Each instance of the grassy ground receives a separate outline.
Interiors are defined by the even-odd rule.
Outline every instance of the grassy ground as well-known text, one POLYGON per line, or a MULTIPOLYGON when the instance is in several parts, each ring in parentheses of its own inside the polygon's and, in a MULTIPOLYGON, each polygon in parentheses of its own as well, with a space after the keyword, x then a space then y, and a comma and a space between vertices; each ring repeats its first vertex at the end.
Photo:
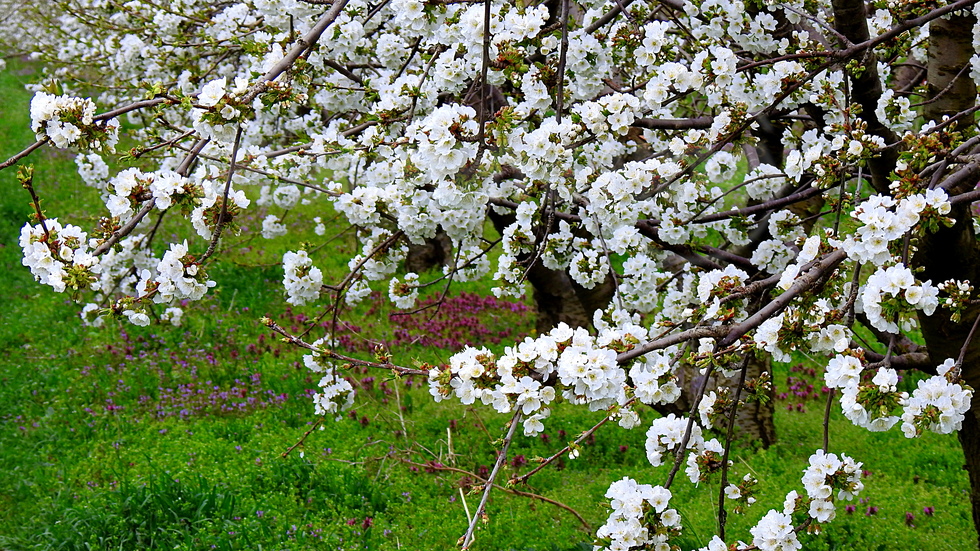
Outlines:
MULTIPOLYGON (((360 388, 356 410, 343 420, 316 426, 308 394, 316 385, 302 366, 300 350, 282 345, 256 322, 264 314, 300 331, 317 309, 286 310, 278 289, 282 271, 273 265, 288 245, 284 242, 241 242, 212 272, 219 285, 203 303, 188 306, 184 328, 138 327, 111 323, 100 329, 82 327, 75 316, 79 306, 35 283, 21 263, 17 235, 31 211, 10 170, 0 172, 0 303, 5 306, 0 343, 0 549, 450 549, 467 526, 466 513, 475 509, 474 480, 449 468, 481 473, 491 465, 506 419, 485 408, 433 403, 421 381, 365 372, 350 373, 360 388), (313 429, 302 444, 286 457, 281 454, 313 429)), ((974 543, 962 454, 954 438, 932 435, 908 442, 898 431, 872 435, 833 415, 831 448, 865 462, 867 489, 852 513, 843 509, 822 536, 804 539, 805 549, 969 549, 974 543)), ((537 500, 496 492, 473 550, 588 550, 592 532, 604 521, 603 495, 610 482, 628 475, 647 483, 662 483, 666 469, 650 468, 643 451, 644 430, 626 431, 614 426, 599 431, 578 458, 542 472, 523 490, 561 502, 582 516, 588 529, 568 510, 537 500)), ((437 317, 390 318, 386 300, 379 299, 349 318, 368 335, 385 335, 398 363, 445 360, 462 342, 498 345, 531 330, 533 319, 525 306, 456 295, 437 317)), ((757 505, 730 523, 729 534, 749 540, 748 528, 791 489, 801 489, 799 478, 810 452, 819 446, 823 395, 812 365, 777 372, 779 443, 765 451, 745 445, 734 453, 736 477, 752 471, 762 482, 757 505)), ((67 154, 47 149, 33 156, 38 190, 49 214, 88 227, 98 198, 80 185, 67 154)), ((601 419, 601 415, 560 407, 546 423, 546 435, 516 438, 504 476, 529 470, 535 457, 546 456, 601 419)), ((13 64, 0 78, 0 157, 5 158, 30 142, 26 67, 13 64)), ((674 486, 674 502, 684 519, 683 550, 705 545, 713 529, 717 480, 709 493, 681 481, 674 486)), ((352 244, 342 239, 316 253, 315 261, 336 280, 352 244)), ((353 330, 347 340, 351 352, 365 354, 374 344, 353 330)))

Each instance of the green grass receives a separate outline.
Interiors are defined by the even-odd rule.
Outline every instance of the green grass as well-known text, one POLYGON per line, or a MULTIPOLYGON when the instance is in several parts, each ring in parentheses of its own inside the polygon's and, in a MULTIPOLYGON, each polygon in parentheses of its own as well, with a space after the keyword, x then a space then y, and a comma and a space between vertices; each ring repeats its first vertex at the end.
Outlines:
MULTIPOLYGON (((360 385, 356 410, 339 422, 326 421, 285 458, 281 454, 315 427, 308 391, 317 383, 302 366, 302 351, 281 343, 257 322, 264 314, 299 332, 318 311, 315 307, 284 309, 277 263, 289 241, 230 241, 229 254, 210 271, 219 286, 201 303, 188 306, 184 327, 136 327, 110 322, 100 329, 82 327, 75 316, 79 306, 35 283, 21 263, 17 237, 32 208, 9 170, 0 172, 0 301, 5 309, 0 328, 0 549, 416 549, 451 549, 467 526, 463 498, 472 513, 478 501, 473 479, 440 466, 477 472, 490 466, 507 419, 486 408, 432 402, 423 383, 359 370, 349 374, 360 385)), ((969 549, 975 544, 962 454, 954 437, 931 435, 909 442, 897 431, 878 435, 854 428, 836 412, 832 417, 831 451, 852 455, 870 471, 862 502, 851 515, 842 508, 822 536, 805 538, 805 549, 969 549), (905 512, 913 512, 915 528, 906 525, 905 512), (925 506, 935 507, 935 516, 921 514, 925 506)), ((571 513, 546 503, 496 492, 489 501, 489 523, 480 529, 474 550, 588 550, 593 531, 605 520, 604 494, 610 482, 628 475, 650 484, 662 484, 666 468, 651 468, 644 457, 644 428, 627 431, 611 425, 596 433, 577 460, 563 460, 533 478, 526 490, 561 502, 579 512, 592 528, 585 530, 571 513)), ((734 451, 734 477, 752 471, 761 479, 757 505, 729 521, 730 538, 749 539, 748 528, 771 507, 780 508, 786 490, 802 488, 799 479, 809 454, 821 444, 819 383, 809 397, 779 400, 776 420, 780 441, 766 451, 745 444, 734 451)), ((386 299, 375 299, 344 317, 360 326, 365 337, 349 336, 369 350, 379 334, 390 342, 400 328, 415 335, 485 342, 496 348, 534 327, 530 312, 475 307, 472 303, 393 322, 386 299)), ((45 148, 30 157, 47 214, 88 226, 98 197, 78 181, 69 154, 45 148)), ((547 456, 601 419, 601 415, 562 405, 546 423, 546 438, 516 438, 502 480, 533 467, 533 458, 547 456)), ((0 77, 0 157, 7 158, 32 140, 26 111, 30 96, 21 88, 30 67, 14 63, 0 77)), ((672 490, 686 530, 677 543, 685 550, 705 545, 714 529, 717 479, 707 483, 709 492, 680 479, 672 490)), ((344 237, 312 255, 331 281, 339 281, 354 243, 344 237)), ((452 351, 405 344, 391 348, 397 363, 446 360, 452 351)), ((775 375, 779 392, 788 390, 787 376, 810 377, 781 366, 775 375)), ((487 292, 485 283, 456 286, 457 291, 487 292)), ((243 223, 260 222, 257 212, 243 223)))

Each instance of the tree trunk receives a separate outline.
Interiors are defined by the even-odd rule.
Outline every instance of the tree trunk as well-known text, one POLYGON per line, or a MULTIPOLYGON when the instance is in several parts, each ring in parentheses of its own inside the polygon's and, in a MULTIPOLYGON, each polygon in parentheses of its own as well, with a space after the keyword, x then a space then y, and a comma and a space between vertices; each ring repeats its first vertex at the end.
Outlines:
MULTIPOLYGON (((973 52, 972 34, 975 18, 971 15, 934 20, 930 25, 928 78, 931 103, 925 105, 925 117, 937 120, 944 115, 954 115, 975 105, 977 88, 966 72, 973 52)), ((953 227, 923 236, 911 264, 924 269, 920 278, 937 284, 950 279, 968 280, 977 284, 980 273, 980 251, 975 235, 973 218, 969 205, 957 205, 950 214, 956 221, 953 227)), ((980 334, 967 343, 969 333, 980 312, 980 306, 974 305, 966 310, 959 321, 953 321, 949 310, 940 308, 931 316, 918 316, 932 364, 937 365, 948 358, 957 358, 966 345, 961 377, 974 389, 980 389, 980 334)), ((980 400, 975 399, 958 436, 964 452, 971 485, 970 498, 975 528, 980 536, 980 421, 980 400)), ((972 116, 963 122, 972 125, 972 116)))
POLYGON ((937 19, 930 23, 929 62, 927 69, 928 95, 932 103, 927 104, 925 116, 938 121, 945 115, 952 116, 964 110, 974 106, 976 98, 976 85, 970 77, 970 59, 973 53, 972 32, 976 18, 971 14, 953 16, 948 19, 937 19))
POLYGON ((408 252, 405 261, 405 267, 406 271, 420 274, 435 268, 440 268, 452 261, 452 242, 448 235, 440 227, 435 237, 427 239, 421 244, 410 243, 408 252))
MULTIPOLYGON (((867 132, 880 137, 888 144, 896 143, 899 139, 897 135, 879 121, 875 113, 878 102, 883 92, 877 66, 877 58, 870 50, 866 57, 861 60, 859 72, 851 75, 853 101, 861 105, 861 118, 867 122, 867 132)), ((832 0, 835 29, 852 43, 857 44, 869 39, 865 0, 832 0)), ((898 158, 898 149, 889 147, 868 162, 871 173, 872 185, 878 193, 889 194, 890 177, 898 158)))
POLYGON ((592 314, 598 309, 606 307, 613 294, 614 288, 611 276, 591 290, 585 289, 575 283, 566 272, 549 269, 537 261, 528 272, 528 280, 532 285, 532 291, 537 311, 536 330, 540 333, 548 332, 562 321, 572 327, 589 327, 592 323, 592 314))
MULTIPOLYGON (((966 414, 962 428, 958 435, 966 460, 965 467, 969 473, 971 489, 969 497, 971 502, 974 525, 980 533, 980 425, 976 410, 972 410, 966 414)), ((977 547, 980 548, 980 542, 977 547)))
MULTIPOLYGON (((753 401, 741 404, 736 414, 734 438, 743 444, 758 443, 763 448, 767 448, 776 442, 776 429, 774 423, 774 393, 770 385, 767 402, 753 401)), ((672 413, 679 416, 688 414, 694 399, 693 393, 699 387, 703 377, 694 366, 684 365, 678 369, 678 383, 683 392, 677 402, 663 406, 653 406, 660 413, 666 415, 672 413)), ((747 363, 746 382, 757 379, 765 372, 772 381, 771 356, 766 354, 753 356, 747 363)), ((715 391, 722 386, 734 392, 740 375, 725 377, 716 373, 705 389, 706 392, 715 391)), ((744 388, 740 399, 745 400, 747 393, 744 388)), ((727 409, 724 414, 727 419, 728 413, 727 409)), ((725 430, 723 426, 715 428, 725 430)))

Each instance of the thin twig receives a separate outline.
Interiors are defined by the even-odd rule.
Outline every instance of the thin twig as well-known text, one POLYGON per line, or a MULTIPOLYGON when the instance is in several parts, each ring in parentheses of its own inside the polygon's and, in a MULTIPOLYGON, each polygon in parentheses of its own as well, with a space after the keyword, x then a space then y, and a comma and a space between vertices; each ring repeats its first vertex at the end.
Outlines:
POLYGON ((402 230, 398 230, 377 246, 356 265, 350 271, 336 288, 336 300, 332 308, 327 308, 320 314, 313 321, 299 336, 302 337, 309 333, 328 313, 333 312, 331 323, 331 343, 333 340, 333 333, 337 325, 340 309, 340 301, 344 291, 353 281, 356 276, 366 263, 376 255, 395 243, 403 234, 402 230))
POLYGON ((719 538, 725 539, 725 529, 727 518, 727 512, 725 509, 725 503, 729 458, 732 442, 736 417, 738 409, 739 398, 744 384, 750 359, 753 352, 749 351, 745 356, 740 367, 740 373, 735 393, 732 399, 732 405, 728 420, 726 442, 722 462, 722 470, 719 495, 718 517, 719 523, 719 538))
POLYGON ((607 415, 594 426, 581 434, 573 443, 566 446, 546 459, 541 461, 539 465, 527 473, 510 481, 513 483, 520 483, 525 484, 530 477, 537 473, 556 460, 571 450, 573 446, 577 446, 583 442, 605 424, 611 420, 611 416, 607 415))
MULTIPOLYGON (((567 511, 576 517, 583 527, 591 531, 591 526, 581 514, 571 507, 561 502, 535 493, 518 490, 498 484, 494 483, 494 488, 522 497, 539 500, 554 505, 567 511)), ((487 480, 474 473, 459 468, 441 464, 428 463, 424 464, 415 462, 402 458, 397 458, 402 462, 423 469, 454 472, 470 477, 485 484, 487 480)), ((467 512, 468 519, 471 518, 467 512)))
POLYGON ((281 458, 286 458, 293 450, 303 444, 313 431, 317 429, 321 425, 325 418, 322 416, 315 421, 310 429, 306 431, 300 439, 281 454, 281 458))
POLYGON ((828 393, 823 420, 823 449, 825 453, 829 453, 829 420, 835 395, 835 388, 830 388, 828 393))
POLYGON ((231 154, 229 168, 225 185, 222 196, 222 203, 220 212, 217 223, 207 250, 197 262, 202 263, 212 255, 216 249, 218 242, 225 227, 230 221, 228 217, 228 197, 236 165, 236 160, 243 130, 243 126, 240 123, 237 128, 236 134, 231 154))
POLYGON ((567 52, 569 45, 569 25, 568 21, 569 17, 569 0, 561 0, 561 13, 560 17, 561 29, 561 39, 559 57, 559 61, 557 69, 557 90, 556 122, 560 124, 562 120, 564 97, 564 84, 566 64, 567 52))
POLYGON ((40 201, 33 186, 33 164, 26 167, 21 167, 22 169, 17 175, 22 178, 22 186, 29 192, 37 220, 43 231, 45 236, 45 245, 57 256, 61 256, 51 241, 50 233, 45 222, 46 218, 41 208, 40 201))
POLYGON ((462 550, 468 550, 473 541, 473 534, 475 530, 477 522, 485 515, 484 511, 490 492, 494 486, 494 481, 502 465, 506 458, 507 451, 512 440, 517 426, 520 422, 522 410, 518 409, 514 415, 493 469, 487 481, 480 502, 472 520, 469 524, 468 528, 462 539, 462 550))

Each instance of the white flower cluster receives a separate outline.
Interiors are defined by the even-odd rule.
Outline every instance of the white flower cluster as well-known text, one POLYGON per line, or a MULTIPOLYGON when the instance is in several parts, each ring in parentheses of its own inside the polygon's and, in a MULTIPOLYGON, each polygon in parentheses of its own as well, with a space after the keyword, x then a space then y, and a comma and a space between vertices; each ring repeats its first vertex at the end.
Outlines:
POLYGON ((917 387, 907 401, 902 418, 902 430, 906 437, 917 437, 925 430, 945 434, 960 430, 965 413, 970 409, 973 391, 970 387, 950 381, 951 371, 955 364, 954 360, 948 359, 937 368, 938 375, 919 381, 917 387))
POLYGON ((97 257, 90 254, 87 234, 78 227, 70 224, 62 226, 57 219, 47 219, 37 225, 25 224, 21 231, 19 242, 24 254, 22 264, 29 267, 36 280, 42 284, 51 286, 56 292, 64 292, 68 287, 74 291, 88 288, 99 290, 101 286, 98 276, 102 268, 97 257))
POLYGON ((889 430, 900 419, 893 414, 894 409, 906 402, 907 393, 897 391, 898 374, 893 369, 880 368, 869 383, 863 383, 861 379, 863 368, 859 359, 849 353, 836 355, 828 364, 824 379, 828 387, 841 389, 841 404, 844 415, 855 425, 877 432, 889 430))
POLYGON ((105 200, 109 213, 113 216, 125 219, 133 216, 137 207, 143 202, 151 198, 155 201, 154 205, 160 209, 166 209, 171 207, 176 196, 194 197, 197 193, 192 183, 186 178, 173 171, 166 170, 154 173, 144 173, 136 168, 129 168, 120 172, 107 183, 105 189, 108 194, 105 200))
POLYGON ((844 415, 856 425, 872 431, 887 431, 901 420, 903 433, 910 438, 918 436, 925 430, 945 434, 959 430, 965 413, 970 407, 973 392, 971 388, 953 380, 950 372, 955 362, 950 358, 937 368, 939 374, 920 381, 911 396, 904 392, 897 392, 898 374, 892 369, 881 367, 869 383, 862 383, 861 375, 863 368, 859 359, 851 354, 838 354, 829 362, 825 376, 827 387, 842 389, 841 403, 844 415), (905 408, 900 418, 892 412, 900 406, 905 408))
POLYGON ((848 348, 850 340, 850 332, 845 326, 834 323, 827 323, 827 319, 835 310, 835 306, 831 301, 822 298, 817 300, 808 308, 792 306, 780 313, 763 321, 756 330, 754 340, 761 349, 771 353, 776 361, 787 362, 792 360, 791 352, 802 348, 809 352, 837 351, 842 352, 848 348))
POLYGON ((898 422, 899 418, 891 413, 895 407, 904 403, 907 398, 907 393, 897 391, 898 375, 895 370, 887 368, 880 368, 869 384, 848 385, 842 389, 841 404, 844 415, 853 423, 874 432, 880 432, 888 430, 898 422))
MULTIPOLYGON (((343 415, 343 413, 353 407, 356 392, 348 380, 342 377, 330 362, 325 359, 321 354, 315 352, 311 354, 304 355, 303 360, 306 367, 315 373, 322 373, 323 375, 318 383, 321 392, 313 394, 313 400, 316 415, 332 415, 339 420, 343 415)), ((313 343, 314 348, 325 343, 325 339, 321 339, 313 343)))
POLYGON ((693 484, 705 479, 712 471, 702 472, 702 466, 711 465, 711 470, 716 465, 720 465, 721 455, 726 450, 716 437, 706 441, 702 434, 701 426, 692 420, 677 416, 672 413, 666 417, 656 418, 647 430, 646 448, 647 459, 655 468, 663 464, 664 455, 669 451, 680 453, 678 449, 683 441, 688 425, 691 424, 691 435, 684 450, 690 452, 687 457, 687 466, 684 471, 693 484))
POLYGON ((910 330, 911 318, 899 316, 904 312, 913 309, 922 310, 925 315, 931 316, 939 304, 938 295, 940 290, 929 281, 918 283, 910 269, 902 264, 886 267, 879 267, 868 279, 861 292, 861 303, 864 312, 873 326, 881 331, 898 334, 900 327, 896 320, 903 323, 901 329, 910 330))
POLYGON ((318 300, 323 282, 323 276, 321 270, 314 266, 306 251, 301 250, 297 252, 287 251, 283 257, 284 278, 283 282, 287 295, 287 303, 295 305, 301 305, 318 300))
POLYGON ((418 299, 419 293, 418 283, 419 279, 418 275, 414 273, 408 273, 403 277, 403 281, 396 277, 392 278, 389 285, 389 298, 396 307, 402 309, 408 309, 413 307, 418 299))
POLYGON ((177 307, 168 307, 160 317, 161 321, 168 322, 175 327, 179 327, 182 323, 183 313, 184 313, 182 309, 177 307))
POLYGON ((118 141, 118 122, 113 119, 101 125, 94 122, 96 107, 91 99, 66 96, 57 96, 43 92, 38 92, 31 101, 30 112, 32 123, 31 127, 39 139, 47 135, 57 147, 65 148, 73 144, 86 145, 98 150, 111 150, 118 141))
MULTIPOLYGON (((677 449, 682 442, 689 420, 683 417, 678 417, 672 413, 667 416, 655 419, 647 431, 645 448, 648 460, 652 466, 656 467, 663 464, 663 457, 666 452, 677 449)), ((693 423, 690 437, 686 449, 696 449, 703 443, 702 430, 698 423, 693 423)))
POLYGON ((677 353, 676 349, 671 348, 646 354, 635 363, 629 370, 629 377, 633 387, 633 394, 640 402, 650 405, 673 403, 680 398, 681 390, 677 383, 671 363, 671 356, 677 353))
POLYGON ((860 360, 856 357, 852 355, 848 355, 838 354, 829 361, 824 377, 825 383, 828 388, 846 388, 850 386, 856 386, 860 383, 863 367, 860 360))
POLYGON ((479 401, 503 414, 520 407, 525 417, 524 426, 525 434, 534 435, 543 430, 542 420, 550 414, 549 406, 558 392, 571 403, 586 404, 594 411, 620 406, 620 424, 630 429, 640 420, 627 406, 633 396, 645 403, 666 403, 677 399, 679 392, 669 362, 672 350, 651 354, 626 368, 617 362, 618 353, 646 339, 646 331, 621 312, 613 311, 613 317, 619 320, 614 327, 602 321, 601 311, 596 313, 596 324, 599 329, 599 336, 593 336, 584 328, 572 329, 563 322, 548 333, 533 339, 529 337, 516 346, 507 348, 499 358, 487 349, 468 348, 452 357, 448 366, 429 370, 430 393, 438 402, 453 395, 466 405, 479 401))
POLYGON ((198 97, 198 104, 205 109, 195 109, 193 127, 204 137, 226 143, 234 141, 237 129, 235 122, 241 115, 241 110, 225 99, 236 98, 243 95, 249 88, 249 80, 243 77, 236 77, 232 89, 227 89, 228 81, 225 76, 211 81, 204 85, 198 97))
POLYGON ((669 506, 671 492, 663 487, 640 484, 628 477, 612 483, 605 494, 610 500, 611 512, 605 524, 597 530, 597 536, 600 543, 593 550, 624 551, 636 548, 666 551, 671 548, 668 542, 670 538, 680 534, 681 530, 681 518, 677 511, 669 506))
POLYGON ((473 404, 477 399, 503 413, 509 412, 514 408, 519 408, 527 418, 523 422, 525 435, 536 435, 543 430, 542 420, 550 414, 548 406, 556 397, 554 386, 542 386, 541 381, 546 381, 554 370, 553 362, 558 356, 557 344, 550 334, 535 340, 528 338, 516 347, 507 349, 504 355, 498 359, 487 349, 468 348, 452 357, 447 370, 433 369, 429 372, 430 393, 437 402, 453 394, 464 404, 473 404))
MULTIPOLYGON (((771 510, 749 531, 753 535, 752 544, 762 551, 796 551, 802 548, 802 544, 798 540, 790 515, 771 510)), ((714 549, 719 549, 716 543, 714 549)), ((709 546, 709 551, 715 551, 709 546)))
POLYGON ((80 154, 75 157, 75 161, 79 175, 85 183, 85 184, 100 190, 104 189, 109 179, 109 167, 98 153, 92 153, 88 154, 80 154))
POLYGON ((666 417, 658 418, 653 421, 647 432, 645 446, 648 459, 652 466, 659 466, 663 464, 664 455, 669 451, 678 453, 689 424, 691 425, 691 433, 684 451, 690 451, 687 457, 685 472, 693 484, 703 480, 712 472, 716 465, 720 466, 721 455, 724 451, 724 447, 717 439, 705 440, 703 436, 702 427, 695 421, 670 414, 666 417), (703 466, 711 466, 707 472, 702 471, 703 466))
MULTIPOLYGON (((187 242, 173 243, 157 266, 155 280, 156 285, 153 299, 154 303, 170 303, 176 300, 200 300, 206 293, 208 289, 213 287, 217 284, 208 278, 193 256, 189 254, 187 242)), ((151 281, 147 270, 143 276, 143 280, 137 288, 141 295, 150 290, 151 281)))
POLYGON ((869 262, 879 266, 890 260, 892 256, 888 249, 889 243, 902 237, 920 221, 920 215, 927 207, 941 215, 947 214, 951 207, 945 191, 941 189, 930 189, 924 194, 914 194, 898 201, 887 195, 873 195, 855 209, 851 215, 862 224, 852 234, 847 236, 842 242, 834 243, 844 249, 850 257, 860 262, 869 262))
POLYGON ((288 230, 285 225, 282 224, 280 219, 274 215, 270 214, 265 217, 262 222, 262 237, 266 239, 273 239, 287 234, 288 230))
POLYGON ((911 103, 909 99, 903 95, 897 95, 894 90, 890 88, 886 88, 879 98, 875 113, 879 120, 897 133, 901 134, 912 129, 917 113, 911 107, 911 103))
MULTIPOLYGON (((824 523, 832 521, 835 516, 834 499, 851 500, 863 490, 861 464, 846 455, 827 454, 821 449, 810 456, 808 468, 804 470, 802 480, 806 493, 810 500, 808 511, 809 516, 819 522, 824 523)), ((793 501, 788 496, 787 507, 793 501)))
POLYGON ((748 281, 749 277, 744 271, 730 265, 721 270, 713 270, 701 275, 697 285, 697 298, 700 304, 708 306, 705 314, 706 318, 715 318, 721 306, 721 298, 725 297, 730 294, 731 290, 743 285, 748 281))

